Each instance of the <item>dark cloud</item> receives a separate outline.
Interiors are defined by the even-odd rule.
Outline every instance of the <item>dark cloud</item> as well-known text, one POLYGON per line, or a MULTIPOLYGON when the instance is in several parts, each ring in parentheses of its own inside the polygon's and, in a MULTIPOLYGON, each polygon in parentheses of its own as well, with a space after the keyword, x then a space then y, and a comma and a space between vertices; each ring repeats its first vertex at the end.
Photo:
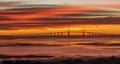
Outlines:
POLYGON ((74 16, 80 16, 78 17, 83 16, 104 16, 102 15, 96 14, 98 15, 93 14, 89 14, 85 13, 87 14, 65 14, 61 16, 69 16, 67 17, 74 16))
POLYGON ((75 19, 67 18, 63 18, 57 19, 59 18, 51 19, 46 19, 48 20, 52 20, 50 21, 43 21, 33 22, 19 23, 4 24, 0 24, 1 27, 0 28, 1 30, 16 29, 25 29, 36 28, 40 28, 55 27, 61 26, 74 25, 80 25, 84 24, 82 25, 87 24, 120 24, 120 18, 113 18, 110 17, 106 18, 93 18, 95 19, 91 18, 83 19, 84 18, 79 19, 81 18, 75 19), (53 20, 55 21, 52 21, 53 20))
POLYGON ((112 17, 98 18, 66 18, 62 17, 64 18, 36 18, 31 20, 34 21, 50 21, 48 22, 39 22, 42 24, 58 24, 56 23, 61 24, 120 24, 120 18, 118 17, 112 17), (58 21, 69 21, 67 22, 56 22, 58 21), (51 21, 57 21, 55 22, 49 22, 51 21))
MULTIPOLYGON (((2 21, 7 20, 15 20, 17 19, 6 17, 8 16, 0 16, 0 20, 2 20, 2 21)), ((1 22, 1 21, 0 21, 0 22, 1 22)))
POLYGON ((16 27, 13 27, 8 24, 0 24, 0 30, 13 30, 14 28, 14 31, 16 27))
POLYGON ((35 8, 37 7, 31 8, 23 8, 25 7, 21 8, 16 8, 18 7, 14 8, 8 9, 8 11, 11 10, 24 11, 38 11, 46 9, 51 9, 49 8, 41 8, 39 7, 35 8))
POLYGON ((50 4, 52 5, 42 4, 33 4, 35 5, 31 4, 25 4, 21 5, 16 5, 16 7, 57 7, 61 5, 54 5, 50 4))
POLYGON ((119 15, 120 11, 103 11, 99 10, 101 11, 85 11, 85 13, 81 13, 73 14, 64 14, 60 16, 113 16, 112 12, 113 13, 116 14, 118 13, 119 15), (108 14, 105 14, 106 13, 108 14))
MULTIPOLYGON (((95 10, 97 11, 92 11, 90 12, 97 13, 120 13, 120 11, 116 11, 110 10, 95 10)), ((91 11, 87 11, 85 12, 89 12, 91 11)))
POLYGON ((0 12, 0 15, 19 15, 30 14, 34 14, 36 12, 29 11, 31 12, 28 11, 26 12, 0 12))

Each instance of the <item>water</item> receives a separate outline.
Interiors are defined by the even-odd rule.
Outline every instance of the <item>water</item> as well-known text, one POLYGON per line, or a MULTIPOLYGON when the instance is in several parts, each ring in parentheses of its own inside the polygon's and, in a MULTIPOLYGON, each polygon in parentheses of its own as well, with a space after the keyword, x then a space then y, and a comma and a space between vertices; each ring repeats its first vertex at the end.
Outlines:
POLYGON ((4 40, 0 40, 0 54, 3 55, 13 55, 17 56, 30 55, 52 55, 57 57, 62 56, 73 56, 71 57, 76 56, 115 56, 120 55, 120 39, 118 38, 86 38, 82 39, 84 38, 79 39, 75 38, 50 38, 46 39, 18 39, 4 40))

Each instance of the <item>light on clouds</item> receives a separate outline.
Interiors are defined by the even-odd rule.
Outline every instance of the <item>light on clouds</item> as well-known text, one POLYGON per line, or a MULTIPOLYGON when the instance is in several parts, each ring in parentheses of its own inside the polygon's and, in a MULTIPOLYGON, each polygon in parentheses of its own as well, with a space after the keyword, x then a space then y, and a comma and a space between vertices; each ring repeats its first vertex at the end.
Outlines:
MULTIPOLYGON (((30 2, 36 2, 38 4, 66 4, 64 3, 68 4, 72 4, 71 5, 73 4, 82 5, 87 5, 92 4, 90 5, 97 4, 120 4, 120 0, 3 0, 6 1, 14 1, 12 2, 17 1, 30 2)), ((0 0, 0 1, 4 1, 2 0, 0 0)))

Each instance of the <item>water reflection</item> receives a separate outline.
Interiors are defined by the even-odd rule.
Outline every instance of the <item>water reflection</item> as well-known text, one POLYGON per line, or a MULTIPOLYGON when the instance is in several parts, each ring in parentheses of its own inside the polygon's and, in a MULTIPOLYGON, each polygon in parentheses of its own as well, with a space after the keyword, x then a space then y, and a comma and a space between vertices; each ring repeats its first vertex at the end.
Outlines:
POLYGON ((39 55, 46 54, 61 55, 68 55, 72 56, 77 55, 91 56, 91 55, 93 56, 106 55, 104 56, 109 55, 107 56, 116 55, 120 55, 119 52, 120 54, 120 42, 119 38, 99 38, 95 39, 97 38, 86 39, 88 38, 84 39, 76 39, 78 38, 73 39, 69 39, 65 38, 67 39, 60 38, 62 39, 54 38, 50 38, 48 39, 28 39, 30 40, 26 39, 18 39, 4 40, 0 40, 1 43, 0 44, 1 45, 0 48, 0 54, 13 55, 39 55))

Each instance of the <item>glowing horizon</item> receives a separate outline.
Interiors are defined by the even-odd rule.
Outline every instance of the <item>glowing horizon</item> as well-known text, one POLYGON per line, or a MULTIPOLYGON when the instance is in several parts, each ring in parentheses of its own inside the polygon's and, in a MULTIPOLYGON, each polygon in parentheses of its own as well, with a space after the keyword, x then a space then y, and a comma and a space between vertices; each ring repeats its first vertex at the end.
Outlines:
MULTIPOLYGON (((77 25, 73 26, 69 26, 70 28, 71 33, 77 32, 79 35, 79 31, 80 33, 83 29, 84 26, 85 32, 91 32, 102 33, 115 34, 120 34, 119 32, 120 32, 118 29, 119 29, 120 25, 85 25, 87 26, 83 25, 77 25), (79 27, 80 26, 82 27, 79 27)), ((28 34, 41 33, 47 33, 60 32, 67 32, 68 27, 66 26, 62 27, 47 27, 42 29, 38 28, 29 29, 25 29, 21 30, 23 29, 17 30, 0 30, 0 35, 10 35, 23 34, 28 34)))

